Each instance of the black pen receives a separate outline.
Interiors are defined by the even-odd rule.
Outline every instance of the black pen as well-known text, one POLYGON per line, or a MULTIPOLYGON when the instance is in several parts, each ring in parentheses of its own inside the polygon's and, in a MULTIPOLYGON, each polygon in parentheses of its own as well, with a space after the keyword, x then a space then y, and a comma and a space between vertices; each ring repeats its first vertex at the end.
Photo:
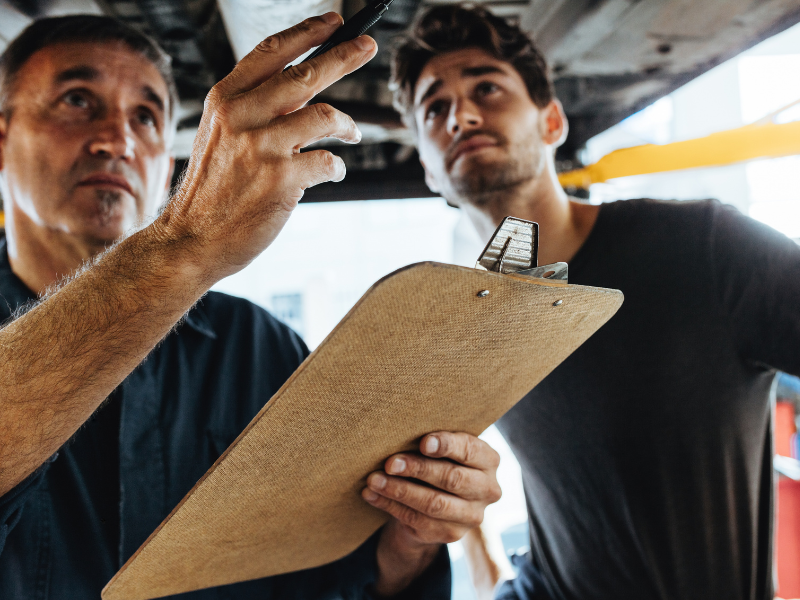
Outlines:
POLYGON ((393 0, 378 0, 369 4, 362 9, 335 31, 332 36, 309 55, 301 62, 305 62, 318 56, 329 50, 339 44, 356 38, 365 33, 370 27, 376 23, 387 10, 393 0))

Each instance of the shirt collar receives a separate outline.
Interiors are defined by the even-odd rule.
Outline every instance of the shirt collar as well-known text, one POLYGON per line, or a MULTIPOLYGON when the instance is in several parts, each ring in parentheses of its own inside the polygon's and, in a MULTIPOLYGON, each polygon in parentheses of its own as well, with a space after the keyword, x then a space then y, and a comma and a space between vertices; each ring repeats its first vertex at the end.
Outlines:
POLYGON ((11 268, 8 256, 5 236, 0 237, 0 313, 5 321, 9 316, 19 307, 30 301, 34 301, 37 297, 13 272, 11 268))
MULTIPOLYGON (((8 256, 6 237, 1 236, 0 244, 0 322, 7 320, 15 310, 26 303, 37 299, 37 295, 33 292, 13 273, 8 256)), ((216 339, 217 335, 213 328, 212 324, 201 303, 200 301, 185 315, 184 323, 197 332, 212 339, 216 339)))
POLYGON ((197 332, 210 338, 211 339, 216 339, 217 335, 205 310, 202 304, 202 298, 195 305, 186 315, 184 321, 186 324, 197 332))

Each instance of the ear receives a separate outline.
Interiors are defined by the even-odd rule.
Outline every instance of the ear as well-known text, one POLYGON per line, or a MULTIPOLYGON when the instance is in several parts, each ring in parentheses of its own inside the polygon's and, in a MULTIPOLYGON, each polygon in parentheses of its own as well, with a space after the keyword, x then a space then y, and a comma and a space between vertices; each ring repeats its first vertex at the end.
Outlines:
POLYGON ((425 172, 425 180, 426 184, 432 192, 436 193, 440 193, 440 191, 434 177, 427 168, 423 160, 421 158, 420 162, 425 172))
POLYGON ((566 139, 568 132, 568 122, 562 106, 559 100, 553 99, 546 107, 540 110, 540 124, 542 139, 546 144, 555 148, 561 145, 566 139))

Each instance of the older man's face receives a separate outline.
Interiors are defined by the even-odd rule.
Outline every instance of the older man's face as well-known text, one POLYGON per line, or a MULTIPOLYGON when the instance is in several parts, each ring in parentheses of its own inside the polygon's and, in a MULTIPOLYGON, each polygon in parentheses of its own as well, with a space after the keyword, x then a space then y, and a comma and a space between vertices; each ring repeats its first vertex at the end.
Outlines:
POLYGON ((171 160, 168 150, 170 131, 167 113, 169 98, 167 86, 157 69, 151 62, 122 43, 66 43, 45 48, 35 53, 19 71, 10 99, 11 115, 0 120, 0 162, 6 211, 15 210, 14 227, 26 227, 68 236, 92 245, 108 244, 136 225, 153 216, 164 198, 171 170, 171 160))

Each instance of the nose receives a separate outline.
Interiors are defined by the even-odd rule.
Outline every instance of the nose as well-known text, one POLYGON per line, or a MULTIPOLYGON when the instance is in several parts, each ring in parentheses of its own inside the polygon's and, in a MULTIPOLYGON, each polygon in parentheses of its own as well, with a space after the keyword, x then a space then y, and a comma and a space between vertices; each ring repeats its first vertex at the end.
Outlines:
POLYGON ((126 117, 121 111, 112 111, 96 122, 96 126, 88 147, 89 153, 97 157, 111 159, 131 160, 134 155, 134 143, 133 133, 126 117))
POLYGON ((482 127, 483 120, 479 109, 473 102, 466 98, 462 98, 457 101, 452 103, 447 123, 448 132, 451 136, 463 131, 482 127))

